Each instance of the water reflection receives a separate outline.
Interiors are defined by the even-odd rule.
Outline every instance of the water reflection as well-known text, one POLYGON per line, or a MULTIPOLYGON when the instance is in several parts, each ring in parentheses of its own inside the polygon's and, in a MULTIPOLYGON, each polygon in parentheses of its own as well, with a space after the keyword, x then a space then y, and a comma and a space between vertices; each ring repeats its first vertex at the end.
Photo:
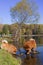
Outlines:
POLYGON ((26 58, 22 59, 22 65, 35 65, 37 61, 37 59, 36 55, 27 55, 26 58))
POLYGON ((20 65, 43 65, 43 47, 38 47, 37 50, 41 52, 39 54, 35 54, 27 55, 22 57, 22 64, 20 65))
MULTIPOLYGON (((30 54, 28 55, 24 54, 20 56, 16 56, 16 58, 20 58, 22 62, 21 65, 43 65, 43 46, 40 46, 39 48, 38 46, 36 50, 40 52, 37 54, 30 54)), ((23 52, 24 52, 24 51, 23 50, 23 52)))

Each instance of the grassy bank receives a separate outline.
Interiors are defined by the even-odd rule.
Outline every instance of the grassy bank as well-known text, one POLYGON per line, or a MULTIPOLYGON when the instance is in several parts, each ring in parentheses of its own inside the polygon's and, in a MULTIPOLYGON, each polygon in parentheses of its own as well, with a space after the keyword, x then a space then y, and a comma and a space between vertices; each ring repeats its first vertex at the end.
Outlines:
POLYGON ((4 50, 1 49, 0 52, 0 65, 20 65, 20 59, 17 59, 15 58, 9 53, 4 50))

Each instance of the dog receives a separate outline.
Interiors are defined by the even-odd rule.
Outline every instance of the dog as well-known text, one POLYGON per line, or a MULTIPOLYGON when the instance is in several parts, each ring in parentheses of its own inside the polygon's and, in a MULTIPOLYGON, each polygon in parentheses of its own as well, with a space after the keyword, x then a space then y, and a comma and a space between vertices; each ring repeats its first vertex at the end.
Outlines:
POLYGON ((7 40, 2 40, 1 49, 3 49, 13 54, 16 54, 17 50, 17 49, 14 45, 10 44, 9 44, 7 40))
POLYGON ((31 38, 29 40, 25 42, 23 46, 24 48, 27 52, 28 55, 30 53, 33 52, 35 53, 37 45, 36 46, 36 42, 35 39, 31 38))

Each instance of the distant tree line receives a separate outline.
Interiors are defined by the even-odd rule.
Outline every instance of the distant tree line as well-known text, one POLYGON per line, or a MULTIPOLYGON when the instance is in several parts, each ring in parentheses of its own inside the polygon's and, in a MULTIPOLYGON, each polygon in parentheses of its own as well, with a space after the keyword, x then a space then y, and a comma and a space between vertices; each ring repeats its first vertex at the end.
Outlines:
MULTIPOLYGON (((20 31, 21 35, 30 35, 34 34, 35 36, 36 34, 43 35, 43 25, 39 24, 22 24, 22 27, 20 31)), ((16 24, 7 25, 9 24, 5 24, 1 27, 0 25, 0 35, 7 35, 11 34, 14 38, 16 36, 16 32, 18 29, 18 23, 14 23, 16 24)), ((32 37, 36 39, 37 43, 42 43, 43 45, 43 37, 32 37)), ((24 37, 20 38, 23 39, 19 42, 23 42, 24 39, 24 42, 26 38, 28 41, 29 37, 29 36, 28 37, 24 37)))

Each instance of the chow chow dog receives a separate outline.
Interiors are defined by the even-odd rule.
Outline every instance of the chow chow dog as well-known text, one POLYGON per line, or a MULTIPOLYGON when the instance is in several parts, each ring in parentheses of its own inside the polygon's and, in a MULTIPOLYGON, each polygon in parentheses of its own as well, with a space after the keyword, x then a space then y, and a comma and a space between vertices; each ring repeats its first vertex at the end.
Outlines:
POLYGON ((3 49, 13 54, 16 54, 17 49, 14 45, 10 44, 9 44, 7 40, 2 40, 1 49, 3 49))
POLYGON ((35 39, 31 38, 27 41, 23 43, 25 44, 23 46, 24 48, 27 52, 27 54, 31 53, 31 52, 35 53, 36 49, 37 45, 36 47, 36 43, 35 39))

